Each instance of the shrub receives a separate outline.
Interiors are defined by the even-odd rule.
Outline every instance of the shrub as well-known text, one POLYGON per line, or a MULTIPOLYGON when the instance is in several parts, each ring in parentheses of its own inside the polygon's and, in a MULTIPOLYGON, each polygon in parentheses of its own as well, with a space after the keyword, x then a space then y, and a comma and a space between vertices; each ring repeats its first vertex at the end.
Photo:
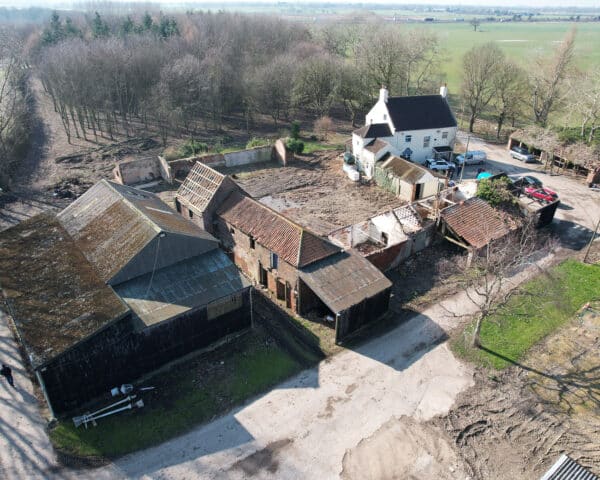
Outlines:
POLYGON ((182 145, 179 149, 180 154, 183 158, 193 156, 202 153, 208 152, 208 144, 191 139, 182 145))
POLYGON ((299 121, 293 121, 291 125, 291 131, 290 129, 291 138, 295 140, 298 140, 300 135, 300 125, 299 121))
POLYGON ((327 140, 329 134, 333 129, 333 122, 330 116, 323 116, 315 121, 314 125, 314 129, 316 133, 320 136, 322 140, 327 140))
POLYGON ((483 179, 479 181, 477 192, 477 196, 485 200, 493 207, 515 205, 517 202, 516 198, 511 194, 510 188, 511 180, 507 177, 502 177, 500 178, 491 180, 489 179, 483 179))
POLYGON ((291 151, 297 154, 301 154, 304 150, 304 143, 301 141, 297 139, 291 138, 292 139, 288 139, 286 143, 286 147, 291 151))
POLYGON ((181 158, 181 154, 179 149, 173 146, 168 147, 163 150, 162 154, 163 158, 164 158, 168 161, 176 160, 177 159, 181 158))
POLYGON ((253 138, 248 141, 246 145, 247 150, 248 149, 254 148, 256 147, 267 146, 271 145, 271 141, 269 139, 253 137, 253 138))

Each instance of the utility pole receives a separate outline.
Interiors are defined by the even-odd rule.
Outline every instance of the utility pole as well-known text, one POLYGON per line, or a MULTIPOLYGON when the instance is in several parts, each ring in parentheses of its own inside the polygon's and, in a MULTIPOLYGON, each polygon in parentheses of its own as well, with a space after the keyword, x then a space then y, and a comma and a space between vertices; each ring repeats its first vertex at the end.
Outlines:
POLYGON ((463 163, 461 167, 461 173, 459 183, 462 183, 463 179, 464 170, 466 166, 466 158, 467 156, 470 139, 470 135, 468 135, 467 138, 466 149, 465 154, 463 158, 463 163))
POLYGON ((591 247, 600 227, 600 218, 597 223, 594 231, 587 246, 585 255, 583 261, 583 263, 587 263, 587 259, 589 255, 591 248, 591 247))

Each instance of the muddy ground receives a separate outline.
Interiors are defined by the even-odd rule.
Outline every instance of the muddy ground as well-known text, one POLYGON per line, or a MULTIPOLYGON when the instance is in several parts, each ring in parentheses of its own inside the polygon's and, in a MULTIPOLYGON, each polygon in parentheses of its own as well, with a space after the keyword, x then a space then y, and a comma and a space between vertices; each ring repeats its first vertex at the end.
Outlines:
POLYGON ((324 151, 302 156, 298 156, 290 166, 282 167, 275 162, 251 166, 224 169, 223 173, 232 174, 237 182, 252 196, 272 208, 286 214, 289 218, 321 235, 327 235, 332 231, 364 220, 376 214, 404 204, 395 196, 378 188, 374 183, 364 184, 350 181, 342 170, 342 151, 324 151))

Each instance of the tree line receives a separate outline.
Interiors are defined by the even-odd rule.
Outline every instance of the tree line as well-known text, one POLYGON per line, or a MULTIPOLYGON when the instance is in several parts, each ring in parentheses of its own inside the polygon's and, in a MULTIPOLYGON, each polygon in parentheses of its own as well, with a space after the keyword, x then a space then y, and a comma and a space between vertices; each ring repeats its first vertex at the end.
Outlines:
POLYGON ((29 144, 30 129, 29 100, 26 65, 21 55, 22 47, 19 35, 10 29, 4 27, 0 32, 0 188, 7 188, 12 173, 17 163, 26 155, 29 144))
POLYGON ((574 49, 576 30, 572 29, 549 55, 534 55, 525 68, 506 56, 496 43, 492 42, 473 47, 463 57, 462 68, 463 75, 461 89, 461 99, 469 117, 469 131, 473 132, 475 121, 485 115, 494 118, 498 139, 504 126, 509 120, 513 126, 519 120, 547 128, 552 115, 562 114, 565 126, 579 124, 579 140, 591 144, 600 125, 600 72, 598 68, 582 71, 575 68, 575 54, 574 49))
POLYGON ((380 25, 375 29, 366 27, 360 30, 332 25, 312 31, 305 26, 268 16, 202 12, 168 17, 146 13, 140 17, 102 17, 96 13, 78 22, 55 14, 38 35, 31 57, 69 137, 112 136, 117 132, 130 134, 136 126, 159 129, 164 141, 169 133, 182 130, 193 137, 201 126, 221 129, 225 116, 240 115, 250 132, 258 115, 270 116, 275 126, 297 114, 316 118, 328 115, 336 105, 344 109, 355 125, 359 114, 371 106, 382 83, 398 95, 433 93, 443 79, 439 67, 442 50, 437 36, 426 31, 406 32, 380 25))

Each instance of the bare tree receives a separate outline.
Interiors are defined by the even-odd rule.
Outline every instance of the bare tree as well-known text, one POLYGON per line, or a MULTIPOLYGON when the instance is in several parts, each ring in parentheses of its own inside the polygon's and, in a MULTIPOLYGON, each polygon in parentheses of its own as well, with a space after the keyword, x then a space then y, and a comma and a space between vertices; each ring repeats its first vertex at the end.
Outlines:
POLYGON ((561 43, 550 58, 540 57, 536 60, 530 71, 531 95, 532 107, 536 123, 543 127, 547 125, 549 115, 556 109, 565 92, 563 91, 564 81, 567 76, 574 57, 574 45, 576 34, 576 29, 572 28, 567 34, 561 43))
POLYGON ((350 63, 346 63, 340 66, 340 83, 338 91, 338 98, 342 103, 347 113, 350 115, 353 127, 356 126, 358 114, 367 111, 373 103, 372 95, 370 94, 371 90, 367 80, 358 67, 350 63))
POLYGON ((448 264, 446 268, 454 269, 459 276, 461 285, 466 296, 476 309, 474 325, 471 342, 474 347, 481 347, 480 335, 483 322, 490 316, 496 313, 517 290, 510 282, 511 278, 521 269, 532 264, 543 255, 549 253, 556 246, 554 240, 544 236, 535 227, 535 217, 525 218, 521 228, 513 229, 509 234, 491 241, 474 255, 471 262, 455 262, 451 268, 448 264))
POLYGON ((499 67, 496 73, 493 77, 493 95, 490 105, 492 112, 496 119, 497 128, 496 130, 498 140, 503 126, 507 119, 514 119, 520 115, 526 102, 525 94, 527 85, 525 73, 517 64, 509 60, 505 60, 499 67))
POLYGON ((331 107, 337 96, 337 92, 339 87, 339 65, 336 59, 326 55, 323 55, 306 60, 300 67, 296 77, 293 91, 294 103, 297 107, 302 106, 306 108, 315 115, 320 116, 328 114, 331 107))
POLYGON ((462 65, 462 83, 461 94, 463 99, 469 110, 469 132, 473 132, 474 123, 493 98, 495 93, 494 84, 494 78, 504 62, 504 53, 493 41, 479 46, 474 47, 464 55, 462 65))
POLYGON ((572 99, 569 103, 568 109, 570 114, 571 119, 577 119, 580 123, 580 137, 591 144, 594 138, 596 132, 600 127, 600 68, 596 68, 571 78, 569 87, 572 99), (586 138, 586 132, 589 127, 590 130, 586 138))
POLYGON ((474 31, 478 31, 476 30, 480 27, 481 23, 480 19, 476 17, 473 17, 473 18, 469 20, 469 24, 472 26, 474 31))
POLYGON ((333 129, 333 122, 330 116, 323 116, 316 120, 314 124, 314 129, 316 133, 320 135, 321 139, 327 140, 329 134, 333 129))

